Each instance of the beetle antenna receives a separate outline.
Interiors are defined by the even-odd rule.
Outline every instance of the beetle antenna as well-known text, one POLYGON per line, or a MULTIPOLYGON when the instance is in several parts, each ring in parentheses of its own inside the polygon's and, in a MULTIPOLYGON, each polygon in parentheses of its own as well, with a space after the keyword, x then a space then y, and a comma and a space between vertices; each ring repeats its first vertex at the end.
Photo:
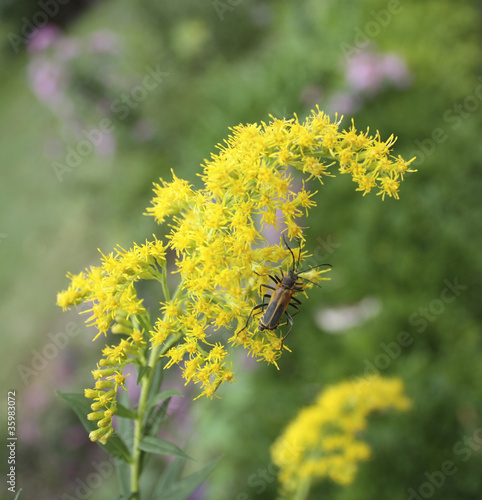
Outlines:
MULTIPOLYGON (((320 267, 323 266, 329 266, 331 269, 332 265, 330 264, 321 264, 312 267, 305 270, 303 270, 297 273, 298 275, 320 267)), ((311 283, 321 288, 319 285, 310 280, 306 278, 300 277, 300 279, 302 279, 311 283)))
MULTIPOLYGON (((332 265, 330 264, 319 264, 321 265, 314 266, 298 273, 297 273, 298 275, 302 273, 307 272, 313 269, 315 269, 322 266, 327 266, 332 267, 332 265)), ((321 288, 321 286, 314 282, 306 278, 300 277, 299 275, 299 279, 301 279, 307 281, 320 288, 321 288)))
POLYGON ((321 288, 321 286, 314 282, 306 278, 300 277, 298 278, 301 279, 310 283, 320 288, 321 288))
POLYGON ((293 262, 292 266, 292 270, 295 271, 295 261, 296 261, 292 250, 289 246, 284 236, 284 234, 282 238, 286 246, 290 252, 292 256, 293 262))
POLYGON ((322 266, 326 266, 333 267, 331 264, 325 263, 324 264, 320 264, 309 268, 301 271, 296 274, 301 274, 309 271, 320 267, 322 266))
POLYGON ((299 269, 301 256, 301 239, 298 240, 299 253, 298 258, 297 269, 299 269))

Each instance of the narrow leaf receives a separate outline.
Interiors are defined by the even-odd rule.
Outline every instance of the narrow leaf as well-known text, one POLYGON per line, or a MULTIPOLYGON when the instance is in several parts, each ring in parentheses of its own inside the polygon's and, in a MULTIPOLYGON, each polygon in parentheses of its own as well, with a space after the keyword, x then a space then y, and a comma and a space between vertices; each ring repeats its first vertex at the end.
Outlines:
POLYGON ((176 445, 170 442, 158 437, 152 436, 147 436, 142 439, 139 445, 140 449, 147 452, 163 455, 169 455, 176 456, 192 460, 192 458, 188 455, 180 448, 176 445))
POLYGON ((119 487, 120 493, 124 496, 129 494, 130 490, 130 467, 126 462, 121 460, 115 459, 115 465, 117 476, 117 480, 119 487))
POLYGON ((159 359, 155 366, 154 371, 149 389, 148 400, 150 401, 159 393, 163 378, 164 373, 163 372, 163 368, 165 363, 165 359, 159 359))
POLYGON ((160 491, 160 496, 156 498, 159 500, 184 500, 205 481, 207 477, 217 464, 221 457, 218 457, 209 463, 200 470, 182 479, 175 483, 169 488, 165 489, 164 491, 160 491))
POLYGON ((138 374, 136 384, 139 385, 141 381, 144 376, 147 376, 151 369, 149 366, 139 366, 138 369, 138 374))
POLYGON ((156 407, 152 407, 146 412, 145 419, 143 425, 143 436, 157 436, 158 433, 165 416, 170 399, 171 398, 167 398, 161 405, 156 407))
POLYGON ((125 406, 117 402, 117 411, 116 415, 117 417, 126 418, 133 420, 136 418, 136 413, 125 406))
POLYGON ((183 394, 181 392, 174 389, 165 389, 160 392, 154 396, 150 401, 148 407, 149 409, 156 406, 162 402, 164 400, 173 396, 179 396, 183 397, 183 394))
MULTIPOLYGON (((173 484, 177 482, 180 476, 183 467, 185 462, 185 458, 176 457, 164 470, 157 486, 156 491, 158 495, 164 491, 169 490, 173 484)), ((162 494, 158 497, 162 499, 162 494)), ((155 498, 158 498, 156 495, 155 498)))

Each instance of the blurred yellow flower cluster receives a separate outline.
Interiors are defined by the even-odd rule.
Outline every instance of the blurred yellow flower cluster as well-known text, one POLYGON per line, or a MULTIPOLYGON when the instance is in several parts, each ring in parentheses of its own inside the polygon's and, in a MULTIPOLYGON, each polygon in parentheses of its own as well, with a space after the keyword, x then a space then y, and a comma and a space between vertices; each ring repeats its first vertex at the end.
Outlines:
MULTIPOLYGON (((411 163, 390 155, 393 137, 384 142, 379 137, 357 132, 353 126, 347 131, 339 130, 340 121, 333 122, 317 108, 302 124, 297 117, 290 120, 274 119, 269 123, 236 126, 217 154, 206 161, 202 175, 203 188, 195 189, 186 181, 173 176, 173 181, 155 184, 155 195, 147 211, 160 225, 170 216, 170 231, 166 245, 156 239, 127 251, 121 250, 103 257, 101 267, 93 267, 77 275, 69 275, 71 283, 68 289, 58 295, 58 304, 64 308, 86 302, 90 304, 88 324, 95 326, 99 333, 113 332, 125 335, 117 346, 106 347, 103 361, 122 374, 122 366, 133 360, 140 365, 144 364, 149 349, 158 356, 167 356, 167 367, 179 363, 185 380, 201 385, 201 394, 211 397, 222 383, 233 381, 234 374, 229 355, 229 344, 243 346, 253 357, 275 364, 282 351, 281 331, 258 331, 255 320, 238 335, 234 333, 244 326, 254 303, 254 296, 265 276, 282 265, 285 270, 291 265, 291 254, 279 244, 268 245, 264 230, 270 227, 280 231, 285 225, 288 239, 305 240, 298 219, 316 205, 313 197, 315 193, 307 189, 304 181, 295 185, 291 168, 323 182, 323 176, 333 176, 332 166, 336 164, 341 174, 350 174, 364 194, 376 186, 380 194, 397 197, 399 183, 411 163), (156 279, 161 285, 163 296, 159 310, 147 312, 137 294, 135 284, 141 279, 156 279), (166 251, 169 247, 176 253, 176 272, 181 276, 178 290, 171 297, 167 285, 166 251), (222 334, 227 329, 233 332, 229 338, 222 334)), ((313 270, 303 276, 316 283, 322 279, 323 270, 313 270)), ((301 261, 308 256, 300 249, 294 248, 296 259, 301 251, 301 261)), ((113 403, 110 399, 105 408, 109 411, 113 403)))
POLYGON ((385 379, 377 375, 352 382, 343 382, 329 387, 321 392, 314 404, 302 409, 272 446, 271 451, 272 460, 280 468, 279 480, 284 496, 291 497, 294 492, 308 489, 311 481, 322 478, 329 478, 340 484, 348 484, 353 481, 360 461, 368 459, 371 451, 368 445, 360 439, 367 426, 367 417, 373 412, 391 408, 403 411, 410 408, 410 402, 405 395, 402 381, 396 378, 385 379))

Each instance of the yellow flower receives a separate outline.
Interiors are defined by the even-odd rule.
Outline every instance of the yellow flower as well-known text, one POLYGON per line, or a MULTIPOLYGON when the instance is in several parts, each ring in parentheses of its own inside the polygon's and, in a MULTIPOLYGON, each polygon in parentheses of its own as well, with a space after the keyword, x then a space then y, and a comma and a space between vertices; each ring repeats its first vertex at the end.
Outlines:
POLYGON ((314 404, 302 409, 272 446, 271 451, 272 460, 280 468, 279 479, 284 496, 288 496, 314 480, 327 477, 340 484, 348 484, 353 481, 360 461, 368 459, 372 450, 361 440, 362 432, 367 428, 367 418, 372 412, 392 408, 402 411, 410 409, 410 402, 404 394, 403 385, 400 379, 385 379, 379 376, 353 382, 344 382, 330 387, 321 392, 314 404))
MULTIPOLYGON (((150 349, 160 346, 159 352, 168 358, 167 367, 177 363, 184 370, 184 379, 200 386, 201 394, 211 397, 222 383, 234 381, 230 353, 233 347, 241 346, 252 356, 276 365, 283 351, 283 328, 259 332, 256 318, 241 332, 253 307, 259 300, 257 293, 261 284, 272 283, 268 275, 287 271, 292 265, 292 254, 282 245, 281 236, 277 244, 268 244, 265 229, 281 231, 284 226, 287 239, 297 239, 304 246, 303 228, 299 222, 316 206, 315 193, 304 183, 308 178, 322 180, 337 173, 349 174, 364 194, 376 187, 381 195, 397 198, 400 184, 411 162, 391 156, 390 150, 394 142, 393 136, 386 141, 356 130, 353 124, 349 130, 341 130, 338 118, 333 121, 317 108, 301 123, 296 115, 293 119, 273 119, 268 123, 241 125, 231 128, 231 135, 218 147, 218 152, 204 162, 201 178, 203 185, 198 190, 172 173, 172 181, 162 180, 154 186, 154 197, 146 212, 162 225, 170 217, 166 244, 156 238, 126 250, 120 247, 108 254, 101 254, 101 264, 76 275, 69 275, 70 286, 58 295, 57 304, 63 308, 84 303, 88 324, 96 328, 99 336, 113 330, 119 343, 105 348, 99 366, 115 369, 120 382, 123 369, 132 357, 140 367, 146 364, 150 349), (136 288, 137 284, 144 279, 156 280, 164 297, 158 311, 148 311, 136 288), (181 277, 178 288, 172 298, 167 285, 166 250, 172 251, 176 273, 181 277), (295 170, 307 178, 295 184, 295 170)), ((304 276, 315 283, 324 280, 324 270, 317 269, 304 276)), ((300 268, 309 256, 304 251, 301 256, 300 268)), ((105 396, 106 412, 112 398, 105 396)), ((300 250, 295 245, 293 251, 297 260, 300 250)))
POLYGON ((193 194, 191 187, 186 181, 177 178, 172 171, 173 181, 168 184, 162 181, 163 185, 155 184, 155 189, 156 197, 153 203, 153 207, 147 208, 147 214, 155 216, 156 220, 160 223, 162 223, 166 216, 178 213, 184 208, 188 206, 189 201, 193 194))

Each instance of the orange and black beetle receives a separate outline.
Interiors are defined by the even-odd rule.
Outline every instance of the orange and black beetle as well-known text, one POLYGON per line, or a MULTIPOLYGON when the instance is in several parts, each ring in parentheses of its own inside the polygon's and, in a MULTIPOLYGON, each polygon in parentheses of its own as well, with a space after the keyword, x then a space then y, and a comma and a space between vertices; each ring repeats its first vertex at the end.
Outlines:
POLYGON ((274 330, 280 325, 283 315, 286 315, 287 321, 290 325, 289 330, 282 340, 283 342, 291 331, 294 325, 293 316, 300 312, 299 306, 302 302, 294 296, 294 292, 302 292, 304 289, 303 284, 300 280, 305 280, 317 286, 320 286, 305 278, 299 276, 301 274, 322 266, 326 266, 333 267, 329 264, 321 264, 302 271, 296 270, 299 266, 301 254, 301 248, 300 250, 297 264, 292 250, 283 237, 284 243, 292 255, 293 261, 291 269, 285 274, 281 271, 281 276, 275 275, 268 275, 276 284, 276 286, 262 284, 260 287, 260 294, 263 287, 272 291, 272 294, 266 293, 263 296, 263 302, 253 307, 247 320, 245 327, 240 330, 238 334, 248 327, 249 322, 253 314, 256 310, 261 309, 264 313, 259 322, 259 330, 274 330), (287 310, 290 305, 296 310, 292 315, 287 310))

